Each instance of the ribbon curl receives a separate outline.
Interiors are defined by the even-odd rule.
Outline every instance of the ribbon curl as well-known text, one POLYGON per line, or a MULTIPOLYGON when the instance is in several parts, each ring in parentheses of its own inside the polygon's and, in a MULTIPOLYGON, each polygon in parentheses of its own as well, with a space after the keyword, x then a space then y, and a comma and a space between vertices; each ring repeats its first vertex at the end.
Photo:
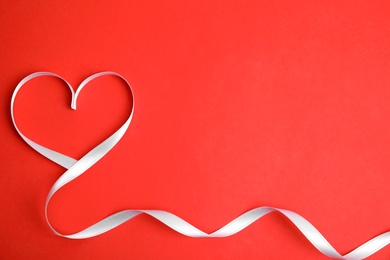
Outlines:
POLYGON ((96 163, 118 143, 125 133, 129 126, 134 112, 134 94, 130 84, 124 77, 117 73, 108 71, 94 74, 85 79, 79 86, 75 92, 70 84, 59 75, 49 72, 36 72, 27 76, 19 82, 14 91, 11 100, 11 116, 15 129, 24 141, 35 150, 47 158, 67 169, 63 175, 53 184, 48 194, 45 205, 45 217, 48 225, 55 234, 62 237, 72 239, 82 239, 94 237, 106 232, 116 227, 141 214, 146 214, 160 221, 167 226, 179 233, 189 237, 206 237, 213 238, 230 236, 242 230, 264 216, 272 212, 278 212, 291 221, 313 245, 322 253, 327 256, 332 258, 352 260, 366 258, 375 253, 390 243, 390 231, 377 236, 366 242, 347 254, 341 255, 310 222, 298 214, 292 211, 266 206, 254 208, 239 216, 221 228, 214 232, 210 233, 205 233, 179 217, 169 212, 161 210, 140 210, 134 209, 124 210, 111 215, 83 230, 76 233, 66 235, 60 233, 54 229, 49 220, 47 209, 51 198, 57 191, 70 182, 81 175, 96 163), (31 140, 22 133, 17 126, 14 115, 14 105, 17 94, 23 85, 32 79, 40 76, 47 76, 59 78, 66 83, 70 90, 72 95, 71 102, 71 108, 76 111, 76 106, 77 98, 81 90, 91 81, 102 76, 115 76, 120 78, 129 86, 133 100, 130 115, 124 124, 113 134, 86 154, 81 159, 77 160, 43 146, 31 140))

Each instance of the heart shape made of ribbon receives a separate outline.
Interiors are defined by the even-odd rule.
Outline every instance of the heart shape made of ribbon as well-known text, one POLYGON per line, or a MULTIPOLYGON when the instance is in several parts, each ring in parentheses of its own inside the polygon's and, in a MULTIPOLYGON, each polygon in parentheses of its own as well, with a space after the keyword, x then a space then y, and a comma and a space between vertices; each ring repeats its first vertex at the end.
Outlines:
POLYGON ((130 84, 124 77, 115 72, 106 71, 94 74, 85 79, 79 86, 75 92, 70 84, 60 76, 51 72, 36 72, 29 75, 24 78, 19 82, 14 91, 11 100, 11 116, 13 124, 17 132, 28 145, 45 157, 62 166, 67 169, 53 185, 48 194, 45 205, 45 215, 46 221, 52 231, 59 236, 71 239, 83 239, 93 237, 106 232, 118 226, 140 214, 146 214, 160 221, 172 229, 186 236, 193 237, 209 237, 209 238, 230 236, 240 231, 250 225, 257 220, 271 212, 278 212, 287 217, 320 252, 329 257, 340 259, 363 259, 375 253, 390 243, 390 231, 384 233, 373 238, 355 249, 346 255, 341 255, 322 235, 310 222, 298 214, 292 211, 267 206, 259 207, 250 210, 239 216, 218 230, 209 234, 202 231, 192 225, 181 218, 169 212, 162 210, 152 210, 134 209, 124 210, 111 215, 83 230, 76 233, 65 235, 56 231, 50 223, 47 211, 49 202, 53 195, 61 188, 82 174, 95 164, 113 148, 121 139, 130 125, 134 111, 134 94, 130 84), (122 126, 110 136, 87 153, 82 158, 78 160, 72 158, 59 152, 52 150, 33 141, 24 135, 17 126, 14 114, 14 105, 16 97, 20 89, 29 81, 35 78, 45 76, 58 78, 65 82, 72 94, 71 103, 71 108, 76 110, 77 98, 82 89, 91 81, 99 77, 106 76, 115 76, 120 78, 127 84, 130 89, 133 100, 130 114, 128 118, 122 126))

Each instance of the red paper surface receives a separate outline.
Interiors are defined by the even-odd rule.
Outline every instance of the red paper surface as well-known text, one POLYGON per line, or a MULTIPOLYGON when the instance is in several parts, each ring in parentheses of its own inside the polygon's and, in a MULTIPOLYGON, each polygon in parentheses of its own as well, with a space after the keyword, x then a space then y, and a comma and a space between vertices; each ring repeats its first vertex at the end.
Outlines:
MULTIPOLYGON (((64 77, 75 87, 90 74, 106 70, 116 71, 128 79, 135 91, 135 114, 129 129, 124 137, 112 151, 82 176, 58 192, 48 207, 53 226, 63 233, 72 233, 85 228, 111 213, 125 209, 162 209, 172 212, 208 233, 214 231, 249 209, 265 205, 293 210, 307 219, 342 253, 346 253, 374 236, 389 230, 390 136, 390 62, 390 4, 385 1, 32 1, 0 1, 0 92, 1 166, 0 183, 2 207, 0 215, 0 259, 325 259, 287 219, 273 212, 232 237, 217 239, 194 239, 180 235, 150 217, 140 216, 101 236, 86 240, 70 240, 54 236, 46 224, 43 213, 46 196, 52 184, 65 170, 34 151, 19 137, 12 125, 9 108, 12 92, 21 78, 35 71, 52 71, 64 77)), ((80 93, 77 112, 70 109, 70 94, 65 85, 58 80, 50 78, 35 79, 26 85, 17 97, 15 111, 20 129, 32 140, 78 159, 125 122, 132 100, 126 87, 119 79, 108 77, 95 80, 80 93)), ((388 247, 369 259, 389 259, 390 251, 388 247)))

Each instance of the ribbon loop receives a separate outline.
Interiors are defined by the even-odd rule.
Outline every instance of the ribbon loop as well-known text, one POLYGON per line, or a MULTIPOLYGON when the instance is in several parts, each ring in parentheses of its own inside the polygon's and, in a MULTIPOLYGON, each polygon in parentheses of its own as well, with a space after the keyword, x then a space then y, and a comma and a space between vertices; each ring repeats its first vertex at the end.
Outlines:
POLYGON ((12 121, 17 132, 26 143, 45 157, 62 166, 67 169, 63 175, 53 184, 47 197, 45 205, 45 215, 47 223, 53 232, 59 236, 71 239, 83 239, 93 237, 104 233, 116 227, 141 214, 146 214, 160 221, 177 232, 189 237, 207 237, 209 238, 230 236, 242 230, 267 214, 274 212, 278 212, 290 220, 314 246, 323 254, 333 258, 350 260, 355 259, 363 259, 375 253, 390 243, 390 231, 377 236, 345 255, 341 255, 322 235, 313 225, 300 215, 292 211, 265 206, 252 209, 241 215, 216 231, 209 234, 202 231, 192 225, 179 217, 169 212, 161 210, 137 210, 133 209, 121 211, 111 215, 83 230, 73 234, 66 235, 60 233, 53 228, 49 220, 47 210, 50 200, 55 193, 64 186, 82 174, 95 164, 111 150, 121 139, 130 125, 133 116, 134 108, 134 93, 129 83, 124 77, 117 73, 108 71, 94 74, 85 79, 79 86, 75 93, 70 84, 64 79, 58 75, 50 72, 38 72, 30 74, 20 81, 13 93, 11 100, 11 115, 12 121), (14 115, 14 105, 17 94, 23 85, 34 78, 44 76, 55 77, 60 79, 66 83, 72 93, 71 108, 76 110, 77 106, 77 98, 83 87, 93 80, 99 77, 109 75, 119 77, 127 84, 130 89, 133 100, 130 115, 123 125, 109 137, 90 151, 79 160, 74 159, 68 156, 45 147, 31 140, 22 133, 17 126, 14 115))

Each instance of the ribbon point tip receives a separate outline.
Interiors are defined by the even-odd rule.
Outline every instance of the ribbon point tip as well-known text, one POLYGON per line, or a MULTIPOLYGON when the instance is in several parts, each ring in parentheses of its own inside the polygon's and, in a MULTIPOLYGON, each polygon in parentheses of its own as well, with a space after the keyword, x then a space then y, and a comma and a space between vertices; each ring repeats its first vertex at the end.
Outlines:
POLYGON ((73 97, 72 99, 71 104, 71 109, 76 110, 76 101, 73 97))

